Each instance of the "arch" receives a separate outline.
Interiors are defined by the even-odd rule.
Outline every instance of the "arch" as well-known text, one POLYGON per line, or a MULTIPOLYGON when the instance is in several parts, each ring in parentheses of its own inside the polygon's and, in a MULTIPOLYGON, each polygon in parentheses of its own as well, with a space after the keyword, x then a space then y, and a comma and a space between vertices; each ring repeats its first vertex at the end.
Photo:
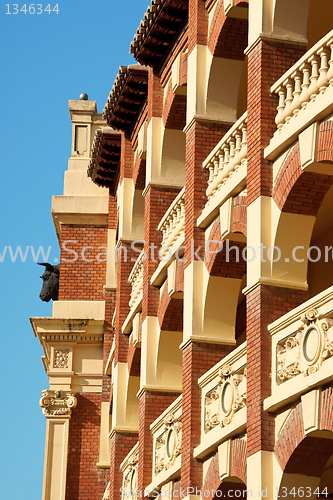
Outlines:
POLYGON ((269 0, 267 3, 267 30, 282 38, 286 38, 288 40, 302 42, 307 45, 308 50, 310 48, 327 33, 331 30, 331 21, 333 14, 333 6, 331 0, 269 0))
POLYGON ((144 158, 140 158, 137 154, 135 161, 133 175, 134 188, 137 190, 141 190, 142 192, 145 188, 146 180, 146 159, 144 158))
POLYGON ((127 360, 129 376, 134 376, 139 377, 140 375, 141 353, 141 349, 134 346, 132 339, 131 340, 129 344, 127 360))
POLYGON ((207 71, 206 94, 206 114, 232 124, 247 110, 247 59, 244 55, 244 51, 248 44, 248 37, 247 2, 239 2, 237 4, 233 1, 226 5, 227 15, 224 8, 225 2, 219 2, 215 11, 209 32, 207 43, 207 71), (233 9, 237 9, 237 18, 232 15, 233 9))
POLYGON ((244 60, 244 51, 248 43, 248 29, 247 10, 248 2, 237 2, 238 8, 244 8, 244 19, 238 18, 230 17, 225 13, 224 2, 219 2, 214 15, 209 32, 207 44, 210 51, 213 56, 244 60))
MULTIPOLYGON (((286 159, 277 177, 272 194, 274 200, 282 212, 316 216, 323 199, 333 182, 333 169, 332 176, 324 174, 303 170, 301 166, 300 146, 299 141, 292 149, 286 159), (311 191, 312 201, 307 196, 311 191)), ((320 152, 320 162, 332 162, 333 155, 329 149, 324 149, 333 137, 333 128, 328 130, 321 128, 319 136, 321 149, 320 152)))
POLYGON ((247 445, 246 440, 238 438, 232 439, 231 448, 231 454, 229 468, 229 474, 221 481, 219 467, 219 454, 217 452, 212 459, 206 474, 202 489, 203 492, 210 492, 209 497, 204 494, 204 498, 212 500, 218 498, 228 498, 228 491, 242 490, 246 490, 246 479, 247 467, 246 463, 247 445))
MULTIPOLYGON (((277 175, 272 192, 272 197, 275 203, 272 204, 272 219, 273 235, 272 244, 280 249, 282 258, 271 264, 271 274, 274 279, 281 279, 294 283, 298 283, 303 287, 307 287, 308 279, 309 263, 307 253, 312 244, 311 239, 319 235, 315 228, 318 221, 322 216, 322 207, 327 196, 332 197, 333 195, 330 189, 333 184, 333 170, 330 165, 333 160, 332 144, 333 138, 333 124, 324 121, 320 126, 314 149, 318 153, 313 158, 313 162, 302 168, 302 150, 304 146, 303 139, 292 147, 284 161, 277 175)), ((326 222, 331 218, 325 214, 326 222)), ((309 291, 310 295, 314 293, 309 291)))
MULTIPOLYGON (((221 238, 221 227, 220 216, 214 224, 209 237, 210 241, 208 251, 205 256, 205 268, 203 284, 204 293, 203 314, 203 333, 225 338, 226 340, 239 342, 244 341, 245 308, 241 304, 244 298, 241 292, 245 285, 244 280, 246 273, 246 262, 243 258, 243 251, 246 245, 244 232, 241 236, 241 241, 235 241, 221 238), (224 307, 220 307, 223 302, 224 307)), ((230 225, 232 229, 239 229, 246 232, 246 196, 238 196, 236 202, 236 210, 233 210, 232 220, 230 225)), ((236 238, 237 234, 230 233, 230 238, 236 238)))
POLYGON ((167 279, 166 283, 163 289, 158 310, 158 317, 159 323, 161 330, 176 331, 183 332, 183 298, 173 298, 169 296, 168 290, 167 279))
POLYGON ((333 402, 332 398, 333 392, 333 387, 327 387, 322 390, 321 397, 318 402, 318 411, 320 415, 318 429, 307 434, 304 430, 304 419, 302 402, 299 402, 290 413, 279 434, 275 444, 275 454, 283 473, 282 478, 281 485, 288 480, 288 475, 297 475, 317 478, 317 486, 327 463, 333 453, 333 402))
POLYGON ((290 37, 295 40, 302 41, 306 44, 307 38, 307 24, 310 0, 272 0, 272 12, 272 16, 271 20, 272 26, 271 30, 277 35, 286 37, 290 37))
POLYGON ((183 130, 186 124, 186 102, 187 98, 186 95, 174 94, 170 80, 168 87, 164 105, 163 110, 162 119, 164 127, 167 128, 179 130, 183 130))
MULTIPOLYGON (((208 250, 211 254, 205 256, 205 261, 208 272, 212 276, 227 277, 231 278, 242 279, 246 271, 246 262, 242 257, 242 252, 246 246, 246 242, 241 241, 221 239, 221 227, 220 216, 214 224, 209 237, 210 241, 215 242, 209 244, 208 250), (221 242, 223 246, 222 250, 216 253, 221 247, 221 242)), ((246 197, 242 196, 235 198, 231 226, 234 232, 240 232, 246 237, 246 214, 247 210, 246 203, 246 197)), ((230 238, 233 238, 230 233, 230 238)))
POLYGON ((181 130, 170 128, 164 128, 163 134, 161 156, 161 179, 174 185, 184 186, 185 182, 185 162, 186 140, 186 134, 181 130))

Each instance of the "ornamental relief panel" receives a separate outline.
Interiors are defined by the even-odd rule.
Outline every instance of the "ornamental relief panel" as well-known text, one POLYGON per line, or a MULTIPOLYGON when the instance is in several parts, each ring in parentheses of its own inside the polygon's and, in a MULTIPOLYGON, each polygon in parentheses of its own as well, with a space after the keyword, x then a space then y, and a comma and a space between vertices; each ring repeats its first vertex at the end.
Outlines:
POLYGON ((162 470, 167 470, 174 464, 176 459, 181 453, 181 427, 182 427, 180 415, 179 419, 171 412, 164 420, 164 428, 162 433, 155 439, 155 475, 159 474, 162 470))
POLYGON ((44 390, 43 395, 39 403, 42 408, 42 410, 46 417, 56 417, 71 416, 72 409, 76 407, 77 403, 77 400, 74 396, 71 391, 62 391, 44 390))
POLYGON ((246 406, 246 366, 241 367, 237 372, 233 370, 232 366, 227 365, 219 370, 219 374, 218 385, 212 390, 205 395, 205 434, 217 426, 224 427, 231 423, 236 412, 246 406))
POLYGON ((138 477, 138 454, 133 454, 129 460, 129 464, 126 469, 123 475, 123 485, 125 496, 124 498, 129 499, 136 498, 137 485, 138 477))
POLYGON ((58 350, 54 349, 54 366, 52 367, 62 369, 69 368, 69 351, 67 350, 58 350))
POLYGON ((326 318, 313 308, 308 310, 301 318, 303 324, 298 331, 293 334, 286 339, 284 339, 277 344, 277 384, 279 385, 288 380, 301 374, 308 376, 318 371, 321 367, 325 359, 333 355, 333 325, 333 319, 326 318))

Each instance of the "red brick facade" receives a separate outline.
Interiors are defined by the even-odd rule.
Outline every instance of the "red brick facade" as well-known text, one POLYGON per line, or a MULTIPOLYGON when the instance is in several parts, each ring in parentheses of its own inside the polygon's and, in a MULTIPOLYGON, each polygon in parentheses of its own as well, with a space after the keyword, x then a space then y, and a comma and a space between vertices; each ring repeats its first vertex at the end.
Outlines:
POLYGON ((105 281, 106 263, 107 232, 105 227, 62 225, 62 232, 61 263, 61 268, 59 288, 59 300, 103 300, 103 288, 105 281))
POLYGON ((66 500, 90 500, 93 498, 101 498, 108 482, 108 470, 102 469, 98 469, 97 464, 99 460, 100 427, 101 409, 101 394, 95 393, 85 393, 81 394, 77 394, 77 407, 73 412, 70 421, 68 449, 67 479, 66 486, 66 500))
POLYGON ((247 388, 247 452, 249 456, 261 450, 274 451, 274 415, 263 410, 263 401, 271 394, 271 337, 266 327, 281 316, 299 305, 306 300, 306 292, 302 291, 263 285, 258 285, 246 295, 247 305, 247 375, 248 379, 247 388))
MULTIPOLYGON (((300 38, 293 43, 272 34, 259 36, 249 48, 248 0, 234 0, 226 9, 226 2, 211 0, 163 0, 153 2, 137 35, 141 57, 148 60, 148 89, 137 81, 134 90, 125 86, 116 110, 122 109, 124 123, 128 122, 122 131, 118 186, 127 178, 133 181, 135 196, 120 207, 119 191, 109 197, 108 225, 63 224, 59 296, 60 301, 105 301, 102 386, 99 393, 78 393, 69 426, 66 500, 100 500, 110 481, 109 499, 119 499, 124 477, 120 465, 138 442, 138 489, 141 493, 155 480, 161 500, 161 488, 170 482, 181 499, 189 488, 209 492, 204 498, 215 499, 246 489, 248 465, 254 454, 262 451, 274 454, 283 473, 319 477, 333 452, 332 439, 326 439, 324 434, 305 435, 300 394, 312 389, 311 385, 266 409, 275 388, 272 369, 275 353, 269 325, 308 300, 308 293, 289 282, 278 281, 273 274, 263 278, 258 267, 253 271, 246 259, 248 227, 274 241, 274 211, 250 222, 251 205, 261 197, 269 197, 282 212, 316 217, 333 182, 333 176, 302 169, 300 143, 295 134, 286 147, 291 149, 273 180, 273 162, 265 157, 265 150, 276 131, 277 97, 270 87, 306 52, 300 38), (213 367, 218 372, 219 384, 224 384, 224 370, 236 378, 235 387, 246 377, 247 388, 232 408, 243 412, 244 420, 227 434, 229 422, 221 419, 209 436, 206 426, 207 406, 220 394, 203 393, 198 381, 213 367), (168 477, 166 464, 160 484, 154 469, 154 446, 151 425, 180 395, 182 390, 181 425, 182 438, 176 461, 180 466, 168 477), (169 291, 172 267, 160 266, 158 254, 163 235, 157 226, 184 186, 185 215, 181 206, 167 230, 176 241, 180 234, 174 235, 181 213, 184 218, 184 260, 177 263, 176 290, 169 291), (242 82, 231 82, 238 97, 235 109, 223 100, 214 87, 210 61, 210 57, 232 59, 242 82), (208 201, 206 194, 207 186, 231 166, 228 162, 244 151, 245 135, 234 127, 213 160, 207 157, 231 128, 247 97, 247 173, 240 177, 246 156, 227 174, 208 201), (110 469, 98 468, 102 403, 109 402, 113 425, 117 410, 123 422, 111 431, 110 469), (143 240, 135 245, 146 254, 138 296, 143 298, 130 307, 132 288, 129 278, 139 254, 130 247, 136 233, 133 227, 143 227, 143 240), (95 257, 107 246, 108 228, 114 232, 117 246, 116 285, 106 286, 107 263, 95 257), (231 439, 230 476, 220 479, 218 446, 231 439), (202 70, 200 57, 206 57, 207 82, 197 73, 200 88, 187 94, 189 69, 202 70), (183 340, 169 366, 159 351, 165 340, 173 342, 182 336, 172 332, 183 332, 183 340), (163 147, 164 135, 170 128, 184 134, 185 146, 181 140, 175 144, 175 158, 163 147), (206 322, 212 282, 217 291, 212 304, 221 309, 218 320, 211 317, 215 335, 210 335, 210 323, 206 322), (219 210, 231 198, 231 219, 220 221, 219 210), (223 300, 231 287, 232 311, 237 311, 232 320, 223 300), (275 428, 279 414, 292 408, 276 437, 275 428), (176 59, 181 62, 179 73, 180 88, 172 88, 176 59), (142 151, 140 128, 148 124, 148 139, 142 151), (130 204, 142 200, 141 194, 144 198, 144 213, 136 212, 130 204), (202 261, 202 267, 195 267, 194 282, 190 282, 192 259, 202 261), (176 377, 169 386, 158 385, 158 380, 167 380, 166 373, 176 377), (120 221, 124 220, 130 229, 122 237, 120 221), (184 166, 179 159, 181 147, 185 164, 185 182, 181 183, 184 166), (179 9, 186 18, 180 22, 173 9, 179 9), (190 309, 193 315, 193 324, 184 322, 184 311, 188 320, 190 309), (198 45, 207 47, 207 53, 194 53, 198 45), (169 171, 175 172, 178 164, 180 170, 169 183, 169 171), (230 367, 219 363, 230 354, 230 367), (228 223, 228 237, 222 229, 228 223), (154 180, 149 182, 149 166, 154 180), (215 10, 209 26, 209 14, 215 10), (215 431, 216 441, 209 441, 215 431), (136 393, 127 394, 134 386, 136 393), (120 381, 117 387, 115 373, 120 381)), ((315 160, 322 169, 333 162, 333 121, 326 118, 319 125, 315 160)), ((319 431, 333 432, 332 377, 326 373, 320 396, 319 431)))

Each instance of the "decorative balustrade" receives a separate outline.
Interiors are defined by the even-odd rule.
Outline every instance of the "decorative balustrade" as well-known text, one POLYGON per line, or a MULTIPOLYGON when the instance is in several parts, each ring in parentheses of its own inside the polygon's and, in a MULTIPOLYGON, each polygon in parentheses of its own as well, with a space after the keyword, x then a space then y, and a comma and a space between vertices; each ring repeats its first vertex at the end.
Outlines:
POLYGON ((121 497, 128 500, 137 497, 136 492, 137 494, 138 468, 138 463, 139 443, 137 443, 128 454, 120 466, 120 470, 122 471, 123 477, 122 489, 121 493, 122 493, 121 497))
POLYGON ((318 96, 324 94, 329 86, 333 86, 333 29, 311 49, 278 80, 271 88, 271 92, 278 94, 279 98, 278 112, 275 120, 279 132, 287 124, 292 121, 298 115, 302 115, 305 109, 314 106, 318 96))
MULTIPOLYGON (((162 244, 161 246, 171 248, 174 242, 184 233, 185 221, 185 188, 183 188, 172 203, 158 225, 158 230, 163 233, 162 244)), ((168 253, 167 249, 161 254, 161 260, 168 253)))
POLYGON ((203 163, 203 167, 209 170, 209 175, 208 186, 206 193, 209 200, 228 180, 240 167, 246 163, 247 157, 247 112, 245 112, 224 136, 203 163))
POLYGON ((129 277, 128 282, 132 285, 132 289, 129 302, 129 307, 132 308, 143 289, 143 268, 144 252, 142 251, 134 265, 129 277))
POLYGON ((274 410, 297 398, 312 387, 321 386, 326 383, 333 380, 333 286, 326 290, 280 318, 268 327, 272 337, 272 395, 265 400, 265 409, 274 410))
POLYGON ((182 426, 182 400, 181 396, 151 425, 151 431, 153 435, 154 449, 153 484, 156 477, 164 472, 165 472, 164 476, 167 476, 169 472, 174 472, 174 468, 180 467, 181 444, 182 426))

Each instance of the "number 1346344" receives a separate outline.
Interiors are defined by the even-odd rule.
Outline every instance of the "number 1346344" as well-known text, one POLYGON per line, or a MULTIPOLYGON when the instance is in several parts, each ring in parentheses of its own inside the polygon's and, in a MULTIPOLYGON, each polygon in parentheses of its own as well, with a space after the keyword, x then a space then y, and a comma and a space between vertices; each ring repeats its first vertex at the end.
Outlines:
POLYGON ((59 8, 57 3, 52 9, 51 4, 44 6, 41 4, 28 4, 30 5, 25 4, 21 7, 17 4, 6 4, 6 14, 17 14, 21 13, 26 14, 39 14, 47 13, 49 14, 54 13, 59 14, 59 8))

